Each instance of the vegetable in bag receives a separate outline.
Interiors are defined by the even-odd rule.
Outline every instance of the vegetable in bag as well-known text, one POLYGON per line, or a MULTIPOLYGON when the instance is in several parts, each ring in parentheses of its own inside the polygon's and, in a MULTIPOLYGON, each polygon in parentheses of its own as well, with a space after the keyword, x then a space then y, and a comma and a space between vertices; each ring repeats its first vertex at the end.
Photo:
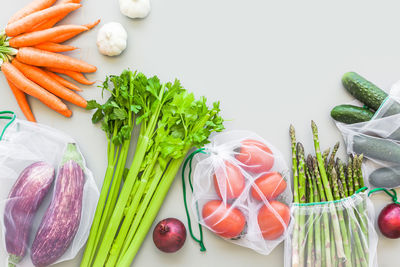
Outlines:
POLYGON ((8 119, 14 118, 7 125, 0 137, 0 183, 0 211, 4 218, 2 226, 3 233, 2 237, 6 246, 0 246, 0 255, 10 263, 20 267, 45 266, 73 259, 85 243, 87 239, 99 194, 91 172, 87 167, 82 155, 75 141, 68 136, 56 130, 46 126, 16 119, 14 115, 8 119), (57 172, 57 177, 54 183, 54 166, 60 166, 57 172), (15 255, 8 259, 4 256, 6 252, 15 255))
POLYGON ((70 245, 78 230, 80 222, 82 209, 82 202, 85 176, 81 167, 82 163, 82 158, 76 148, 75 144, 68 144, 66 152, 63 159, 63 165, 59 171, 55 186, 55 190, 51 204, 47 209, 32 245, 31 257, 32 261, 35 266, 46 266, 54 263, 57 259, 63 255, 70 245))
POLYGON ((7 251, 9 255, 9 263, 14 264, 18 263, 24 257, 26 253, 32 226, 33 218, 52 185, 54 179, 55 169, 46 162, 40 161, 32 164, 25 168, 21 173, 12 188, 9 194, 4 213, 5 239, 7 251))
MULTIPOLYGON (((289 172, 280 152, 270 144, 254 133, 243 131, 232 131, 216 135, 211 139, 211 143, 190 155, 186 162, 190 161, 198 151, 203 153, 195 156, 197 162, 194 172, 193 185, 192 210, 197 217, 197 221, 215 234, 233 243, 250 248, 262 254, 268 254, 287 236, 290 220, 290 211, 288 205, 292 201, 288 178, 289 172)), ((201 233, 201 237, 198 241, 204 250, 201 233)))

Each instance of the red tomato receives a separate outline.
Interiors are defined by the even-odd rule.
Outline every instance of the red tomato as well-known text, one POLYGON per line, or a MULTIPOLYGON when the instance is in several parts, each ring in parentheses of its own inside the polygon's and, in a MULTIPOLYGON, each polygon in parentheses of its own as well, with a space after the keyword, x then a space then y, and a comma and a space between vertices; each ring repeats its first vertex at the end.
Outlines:
POLYGON ((241 211, 236 208, 229 210, 232 206, 228 204, 225 205, 222 201, 218 200, 211 200, 204 205, 202 211, 202 216, 206 225, 211 228, 213 232, 222 237, 227 238, 234 238, 238 236, 243 232, 246 222, 245 218, 241 211))
POLYGON ((243 175, 240 170, 240 168, 230 162, 226 161, 224 167, 217 169, 214 175, 214 185, 217 193, 219 197, 228 200, 232 200, 240 196, 243 191, 245 187, 245 180, 243 175))
POLYGON ((277 172, 272 172, 264 175, 263 175, 255 180, 253 187, 252 185, 251 193, 253 197, 257 200, 261 201, 262 199, 260 193, 256 190, 256 186, 258 188, 267 200, 271 200, 276 198, 277 197, 285 190, 287 185, 286 182, 281 175, 277 172))
MULTIPOLYGON (((258 216, 258 223, 263 236, 267 240, 274 240, 280 237, 284 233, 285 229, 278 217, 272 212, 268 206, 264 205, 259 211, 258 216)), ((290 219, 290 210, 288 206, 278 201, 270 201, 271 208, 277 212, 282 219, 284 223, 288 226, 290 219)))
POLYGON ((254 140, 249 139, 242 142, 240 150, 239 155, 236 155, 236 159, 240 161, 244 165, 243 167, 248 171, 256 173, 266 172, 270 170, 273 166, 274 162, 274 157, 272 152, 264 143, 254 140))

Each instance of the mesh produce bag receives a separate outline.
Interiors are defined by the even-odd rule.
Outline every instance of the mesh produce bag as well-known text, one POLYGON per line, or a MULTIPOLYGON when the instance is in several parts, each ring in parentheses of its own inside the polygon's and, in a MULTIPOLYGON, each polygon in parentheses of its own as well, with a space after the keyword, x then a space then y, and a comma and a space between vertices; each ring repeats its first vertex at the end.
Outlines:
POLYGON ((304 266, 320 266, 324 267, 337 266, 359 266, 368 267, 377 266, 377 247, 378 237, 374 227, 374 210, 373 205, 368 196, 367 192, 358 192, 352 196, 337 201, 301 204, 297 203, 292 204, 291 211, 294 219, 293 230, 285 242, 285 267, 304 266))
POLYGON ((70 137, 54 129, 43 125, 16 119, 12 112, 0 112, 0 122, 1 126, 0 137, 0 210, 2 225, 2 238, 0 249, 5 266, 33 266, 32 257, 35 251, 39 252, 33 257, 40 262, 52 260, 47 264, 38 264, 42 266, 73 259, 86 242, 99 195, 92 173, 87 167, 82 155, 75 141, 70 137), (52 209, 72 212, 72 208, 76 208, 75 220, 71 221, 65 216, 42 223, 53 213, 52 209), (72 175, 80 175, 79 186, 83 186, 83 190, 77 190, 76 194, 71 192, 68 184, 72 184, 72 175), (57 206, 51 206, 57 192, 65 194, 64 202, 57 206), (72 240, 66 248, 62 249, 63 238, 72 240), (80 214, 76 204, 79 199, 83 200, 80 214), (45 247, 52 248, 52 252, 46 253, 41 249, 45 247), (59 184, 60 177, 66 177, 65 182, 59 184), (55 225, 63 225, 62 229, 53 228, 55 225), (71 169, 76 173, 70 174, 71 169), (75 233, 70 235, 69 231, 75 233), (76 164, 72 159, 76 159, 76 164))
MULTIPOLYGON (((196 162, 193 181, 188 178, 193 191, 192 202, 192 211, 199 223, 217 235, 233 243, 250 248, 262 254, 269 254, 288 234, 290 219, 290 211, 288 206, 292 200, 290 180, 290 173, 282 155, 276 148, 254 133, 243 131, 232 131, 220 134, 213 137, 210 144, 190 155, 184 166, 184 170, 189 161, 191 167, 193 156, 196 162)), ((205 250, 202 241, 202 232, 200 227, 201 240, 196 239, 205 250)), ((191 226, 189 229, 193 237, 191 226)), ((185 188, 185 178, 183 184, 185 188)))
POLYGON ((369 187, 377 187, 392 188, 400 186, 400 93, 400 83, 396 83, 392 88, 389 95, 370 121, 351 124, 347 124, 336 122, 337 127, 339 128, 347 145, 347 152, 353 154, 363 154, 365 160, 363 164, 363 172, 367 178, 366 181, 369 187))

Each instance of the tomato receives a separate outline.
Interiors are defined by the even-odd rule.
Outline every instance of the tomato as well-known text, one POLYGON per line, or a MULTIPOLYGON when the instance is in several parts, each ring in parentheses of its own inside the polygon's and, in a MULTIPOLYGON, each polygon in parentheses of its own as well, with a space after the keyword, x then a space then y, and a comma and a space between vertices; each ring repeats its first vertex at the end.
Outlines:
POLYGON ((226 204, 219 200, 211 200, 204 205, 202 211, 202 216, 205 223, 213 232, 222 237, 227 238, 234 238, 238 236, 243 232, 246 222, 245 217, 242 212, 238 208, 234 208, 230 210, 231 206, 230 204, 226 204))
POLYGON ((249 140, 242 141, 241 147, 239 152, 240 153, 236 155, 236 159, 240 161, 244 165, 243 168, 250 172, 257 173, 266 172, 270 170, 273 166, 274 162, 274 157, 272 151, 263 143, 259 141, 255 140, 247 139, 249 140))
POLYGON ((278 201, 269 201, 271 207, 265 205, 259 210, 258 217, 258 223, 263 236, 267 240, 274 240, 280 237, 284 233, 285 229, 288 225, 290 220, 290 210, 288 206, 278 201), (274 214, 270 208, 276 211, 286 225, 286 227, 284 227, 278 217, 274 214))
POLYGON ((214 175, 214 185, 217 193, 219 197, 228 200, 232 200, 240 196, 243 191, 245 187, 245 180, 243 175, 241 172, 240 168, 230 162, 226 161, 224 166, 217 169, 214 175))
POLYGON ((286 182, 281 175, 277 172, 272 172, 263 175, 255 180, 253 187, 252 185, 251 193, 254 199, 261 201, 262 199, 260 194, 256 188, 258 188, 267 200, 271 200, 276 198, 277 197, 285 190, 287 185, 286 182))

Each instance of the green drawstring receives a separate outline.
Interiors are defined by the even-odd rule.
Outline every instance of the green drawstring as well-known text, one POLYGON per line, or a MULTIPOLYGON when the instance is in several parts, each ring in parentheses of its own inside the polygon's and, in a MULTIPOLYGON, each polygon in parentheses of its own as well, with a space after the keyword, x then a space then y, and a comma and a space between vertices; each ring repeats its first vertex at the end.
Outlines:
POLYGON ((5 133, 5 132, 9 126, 13 123, 16 118, 16 116, 14 112, 10 111, 0 111, 0 119, 8 119, 10 120, 5 126, 2 131, 0 135, 0 139, 1 141, 3 137, 5 133), (13 116, 2 116, 2 114, 8 114, 13 116))
MULTIPOLYGON (((186 198, 186 191, 185 176, 185 172, 188 162, 189 164, 189 169, 188 178, 190 187, 192 192, 193 192, 193 185, 191 180, 192 168, 192 162, 193 158, 196 154, 201 153, 206 154, 206 152, 204 152, 205 148, 200 148, 202 149, 198 149, 190 154, 185 161, 183 166, 182 173, 182 180, 183 194, 185 209, 187 217, 189 231, 192 238, 195 241, 200 244, 200 251, 206 251, 206 249, 203 242, 203 234, 202 227, 199 223, 199 227, 200 239, 198 239, 194 236, 191 225, 191 221, 187 203, 186 198)), ((198 206, 196 202, 197 213, 199 214, 198 206)))
POLYGON ((397 194, 395 190, 394 189, 390 189, 390 191, 384 188, 377 188, 370 190, 370 191, 368 195, 369 197, 372 193, 380 191, 384 191, 387 194, 392 198, 393 202, 400 205, 400 203, 396 200, 398 200, 397 198, 397 194))
POLYGON ((310 206, 323 205, 331 203, 337 203, 346 201, 348 199, 354 198, 356 195, 368 189, 369 188, 364 186, 356 191, 353 195, 345 198, 331 201, 320 202, 306 203, 293 203, 294 205, 299 207, 306 206, 310 206))

